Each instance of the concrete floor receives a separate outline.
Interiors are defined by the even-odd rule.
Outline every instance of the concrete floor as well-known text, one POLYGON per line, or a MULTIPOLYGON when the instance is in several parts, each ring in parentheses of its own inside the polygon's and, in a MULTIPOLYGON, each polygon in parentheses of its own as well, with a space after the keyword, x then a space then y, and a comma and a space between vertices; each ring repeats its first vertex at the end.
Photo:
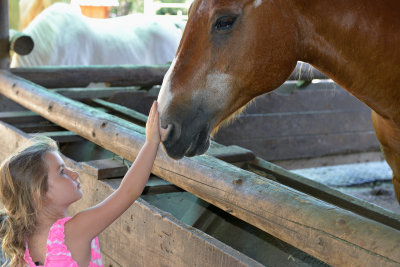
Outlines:
POLYGON ((291 170, 292 171, 303 176, 321 183, 334 188, 342 192, 375 204, 400 215, 400 206, 397 201, 392 183, 392 171, 385 161, 372 161, 370 162, 366 162, 320 167, 291 170))

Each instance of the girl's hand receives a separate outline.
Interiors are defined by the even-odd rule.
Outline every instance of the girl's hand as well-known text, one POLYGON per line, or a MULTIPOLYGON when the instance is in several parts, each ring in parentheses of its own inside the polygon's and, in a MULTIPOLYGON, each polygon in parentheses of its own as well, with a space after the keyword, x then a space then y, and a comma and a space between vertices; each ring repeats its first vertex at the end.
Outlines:
POLYGON ((150 143, 159 144, 161 140, 160 135, 159 118, 159 114, 157 108, 158 104, 157 101, 154 101, 150 111, 146 125, 146 142, 150 143))

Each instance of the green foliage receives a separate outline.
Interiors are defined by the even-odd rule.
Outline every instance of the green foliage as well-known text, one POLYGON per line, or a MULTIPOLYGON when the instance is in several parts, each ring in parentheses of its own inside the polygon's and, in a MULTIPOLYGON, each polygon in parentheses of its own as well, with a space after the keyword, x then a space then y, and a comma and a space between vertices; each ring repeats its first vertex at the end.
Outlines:
POLYGON ((133 13, 143 13, 144 11, 144 0, 119 0, 119 6, 117 7, 112 7, 110 12, 116 15, 119 16, 127 15, 133 13))
MULTIPOLYGON (((179 9, 181 11, 183 15, 187 15, 187 10, 183 8, 162 8, 156 11, 157 15, 168 15, 166 14, 173 15, 177 15, 179 9)), ((185 0, 161 0, 158 2, 165 3, 184 3, 187 1, 185 0)))

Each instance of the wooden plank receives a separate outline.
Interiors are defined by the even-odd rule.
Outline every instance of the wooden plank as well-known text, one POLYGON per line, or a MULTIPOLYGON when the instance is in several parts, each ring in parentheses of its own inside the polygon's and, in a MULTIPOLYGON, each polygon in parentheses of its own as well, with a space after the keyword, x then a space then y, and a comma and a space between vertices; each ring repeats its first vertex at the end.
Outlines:
POLYGON ((140 87, 132 86, 130 87, 114 87, 94 88, 96 87, 88 88, 60 88, 54 89, 54 91, 60 94, 73 99, 80 100, 95 98, 107 98, 119 93, 132 93, 136 92, 140 90, 140 87))
POLYGON ((8 0, 1 0, 0 3, 0 69, 8 69, 10 64, 9 49, 9 13, 8 0))
POLYGON ((151 175, 144 189, 142 194, 147 195, 163 194, 168 193, 177 192, 181 192, 184 190, 180 188, 171 183, 156 176, 152 175, 151 175))
POLYGON ((124 163, 122 159, 114 158, 110 158, 106 159, 102 159, 89 161, 85 162, 85 167, 89 169, 85 170, 90 173, 92 176, 97 178, 98 179, 106 179, 118 177, 123 177, 131 163, 132 162, 125 162, 124 163))
POLYGON ((40 132, 41 135, 47 136, 58 142, 60 144, 67 143, 78 142, 84 140, 82 137, 70 131, 54 131, 52 132, 40 132))
POLYGON ((257 97, 256 99, 249 104, 245 111, 246 114, 280 113, 311 111, 338 110, 357 111, 370 110, 367 106, 341 87, 335 83, 326 81, 320 83, 308 85, 305 89, 295 89, 295 82, 288 81, 284 83, 281 87, 274 91, 257 97), (293 90, 289 93, 280 93, 284 90, 293 90))
POLYGON ((206 153, 206 154, 214 157, 229 163, 241 162, 250 161, 255 159, 255 156, 253 152, 249 150, 235 145, 229 146, 224 146, 219 144, 215 142, 211 142, 211 145, 209 149, 206 153))
POLYGON ((259 174, 268 178, 268 177, 280 183, 327 202, 338 206, 363 216, 390 226, 396 229, 400 230, 400 214, 396 214, 373 204, 361 200, 319 183, 288 171, 274 164, 257 157, 253 162, 248 163, 248 170, 259 174))
POLYGON ((129 108, 100 99, 93 99, 92 101, 97 104, 101 106, 116 112, 127 116, 137 123, 142 124, 140 125, 145 125, 147 121, 147 116, 141 113, 129 108))
POLYGON ((0 129, 1 143, 2 143, 0 151, 0 161, 2 161, 6 158, 22 144, 29 136, 29 135, 20 130, 13 126, 4 122, 0 121, 0 129))
MULTIPOLYGON (((139 198, 125 213, 99 235, 101 251, 105 266, 172 266, 183 267, 191 265, 203 266, 207 263, 207 266, 250 266, 258 267, 263 265, 210 236, 181 222, 166 212, 160 210, 139 198)), ((71 206, 68 212, 70 216, 84 209, 94 206, 111 194, 115 189, 87 173, 88 168, 84 168, 85 163, 81 164, 64 157, 66 164, 80 171, 80 178, 84 194, 82 199, 71 206)), ((26 142, 29 136, 14 127, 0 121, 0 135, 4 137, 0 141, 0 160, 2 160, 16 149, 22 142, 26 142)))
POLYGON ((0 112, 0 120, 10 124, 23 123, 29 123, 36 122, 45 121, 45 119, 37 114, 29 110, 24 110, 20 111, 6 111, 0 112))
POLYGON ((266 160, 279 160, 294 159, 318 157, 330 155, 346 154, 349 153, 379 151, 379 145, 374 131, 364 132, 345 133, 333 134, 311 135, 304 135, 281 137, 268 137, 256 139, 233 140, 229 140, 221 138, 216 138, 216 141, 226 145, 230 145, 234 144, 252 151, 258 156, 266 160))
POLYGON ((16 68, 10 69, 11 72, 30 81, 48 88, 79 87, 85 87, 92 83, 106 83, 112 86, 137 86, 150 87, 157 84, 161 84, 164 76, 169 66, 165 65, 142 66, 132 65, 120 65, 118 66, 72 66, 50 67, 20 68, 16 68))
POLYGON ((243 115, 239 117, 228 126, 219 130, 216 135, 216 139, 228 139, 233 141, 247 139, 254 139, 268 137, 279 137, 305 135, 349 133, 354 132, 373 131, 373 127, 371 121, 371 114, 369 111, 365 112, 351 111, 328 111, 322 112, 306 112, 286 113, 243 115))
MULTIPOLYGON (((400 231, 314 198, 265 178, 240 169, 209 156, 186 158, 176 161, 169 158, 160 147, 152 172, 191 193, 243 220, 312 255, 329 264, 337 266, 359 265, 364 266, 396 266, 400 264, 400 254, 396 253, 400 246, 400 231)), ((24 80, 6 71, 0 71, 0 92, 8 97, 54 122, 88 139, 133 162, 145 140, 144 130, 127 122, 61 96, 24 80)))
POLYGON ((63 128, 57 125, 47 121, 43 121, 45 122, 41 122, 35 123, 36 122, 31 123, 27 123, 17 124, 14 125, 22 131, 26 132, 27 133, 35 133, 46 132, 57 131, 61 131, 64 129, 63 128))

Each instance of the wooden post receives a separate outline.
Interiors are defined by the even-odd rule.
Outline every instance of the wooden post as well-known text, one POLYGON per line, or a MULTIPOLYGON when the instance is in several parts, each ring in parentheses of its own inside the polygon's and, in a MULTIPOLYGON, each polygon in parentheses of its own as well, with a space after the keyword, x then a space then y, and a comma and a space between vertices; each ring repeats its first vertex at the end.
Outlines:
POLYGON ((10 64, 9 49, 9 26, 8 5, 8 0, 0 0, 0 69, 8 69, 10 64))
MULTIPOLYGON (((240 169, 209 156, 187 158, 177 161, 170 159, 160 147, 152 172, 174 184, 235 216, 329 264, 336 266, 400 266, 400 231, 324 202, 260 176, 240 169)), ((133 162, 145 140, 143 128, 80 103, 74 101, 17 77, 9 72, 0 70, 0 93, 65 128, 72 131, 133 162)))
POLYGON ((74 66, 52 67, 16 68, 12 68, 11 72, 17 75, 47 88, 78 87, 86 87, 90 82, 99 83, 103 82, 113 86, 128 86, 132 85, 139 86, 150 87, 154 85, 161 84, 164 76, 168 69, 169 65, 140 66, 136 65, 125 65, 103 66, 99 65, 97 66, 74 66))
POLYGON ((33 39, 29 36, 21 32, 19 32, 15 30, 10 29, 9 32, 9 39, 10 45, 9 49, 14 52, 20 55, 27 55, 32 51, 34 47, 34 43, 33 39))

